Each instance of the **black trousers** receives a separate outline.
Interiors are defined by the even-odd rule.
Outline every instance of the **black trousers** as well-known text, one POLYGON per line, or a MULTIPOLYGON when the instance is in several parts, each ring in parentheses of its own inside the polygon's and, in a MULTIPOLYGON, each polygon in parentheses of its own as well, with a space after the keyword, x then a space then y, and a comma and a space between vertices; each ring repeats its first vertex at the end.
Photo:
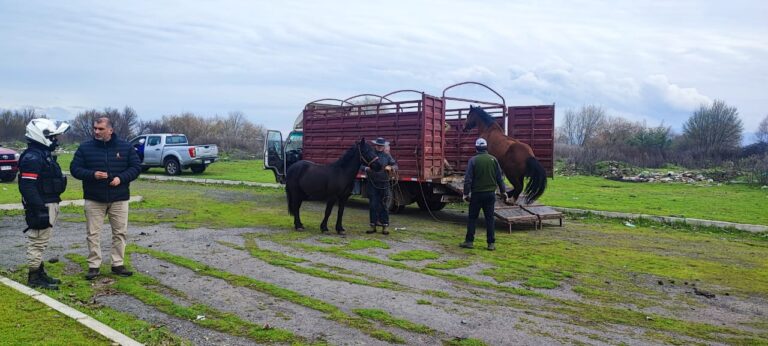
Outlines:
POLYGON ((495 192, 491 191, 492 192, 473 192, 471 196, 468 215, 467 232, 465 238, 465 242, 474 242, 476 223, 479 216, 480 209, 482 209, 484 214, 487 236, 487 243, 490 244, 495 243, 495 222, 494 218, 495 196, 495 192))

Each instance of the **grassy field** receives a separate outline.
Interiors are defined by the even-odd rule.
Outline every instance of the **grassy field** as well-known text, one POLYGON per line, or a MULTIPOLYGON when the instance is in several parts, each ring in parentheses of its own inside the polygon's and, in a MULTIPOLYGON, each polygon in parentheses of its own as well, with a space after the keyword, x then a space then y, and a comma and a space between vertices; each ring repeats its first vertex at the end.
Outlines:
MULTIPOLYGON (((249 236, 243 249, 258 259, 302 274, 399 291, 402 287, 388 281, 351 279, 319 267, 298 266, 296 258, 255 247, 253 239, 275 242, 297 251, 334 256, 342 259, 372 263, 431 276, 462 285, 544 300, 545 305, 527 305, 524 300, 492 301, 483 304, 504 304, 542 315, 556 314, 573 323, 588 325, 617 325, 647 328, 660 332, 647 337, 657 342, 679 342, 679 336, 694 337, 717 343, 768 344, 768 334, 694 321, 660 314, 670 304, 683 311, 703 306, 688 295, 670 296, 658 288, 657 281, 670 285, 695 284, 701 289, 722 296, 768 299, 768 237, 719 229, 672 226, 640 221, 635 228, 625 227, 621 221, 587 217, 567 220, 565 227, 547 227, 542 231, 497 232, 497 251, 461 250, 456 246, 463 238, 465 227, 463 216, 439 211, 438 222, 410 207, 402 214, 392 216, 392 227, 404 229, 389 236, 387 242, 418 243, 429 242, 436 247, 431 251, 398 251, 384 259, 366 254, 360 250, 387 248, 387 243, 365 236, 368 210, 364 201, 353 199, 345 214, 345 224, 350 235, 344 240, 334 237, 318 238, 328 246, 309 245, 306 240, 317 237, 322 208, 320 203, 308 203, 301 212, 308 232, 293 232, 281 189, 207 186, 193 184, 138 181, 133 186, 134 194, 145 196, 145 201, 132 206, 130 225, 168 223, 180 229, 202 228, 263 227, 280 230, 276 233, 249 236), (473 265, 482 265, 480 274, 493 278, 494 283, 446 271, 473 265), (433 260, 430 266, 418 266, 411 261, 433 260), (565 291, 565 295, 547 295, 546 290, 565 291), (526 289, 507 286, 513 282, 522 284, 526 289)), ((209 308, 185 312, 154 291, 143 289, 159 286, 148 278, 138 276, 127 280, 119 279, 114 288, 165 311, 182 316, 198 314, 215 315, 209 308)), ((146 253, 210 276, 245 285, 257 285, 245 278, 218 271, 181 257, 131 247, 130 251, 146 253)), ((99 292, 74 276, 68 277, 60 265, 52 265, 51 272, 77 284, 49 294, 64 300, 86 301, 99 292)), ((121 316, 121 330, 150 344, 162 344, 174 335, 144 335, 140 323, 121 316)), ((353 311, 361 318, 418 330, 425 328, 387 315, 379 309, 353 311)), ((255 328, 242 321, 212 321, 211 325, 224 332, 255 328)), ((297 303, 321 307, 334 317, 338 314, 333 306, 297 296, 297 303)), ((83 222, 81 208, 67 207, 66 221, 83 222)), ((88 311, 103 314, 113 328, 118 314, 105 308, 88 311)), ((277 296, 287 294, 278 287, 272 287, 264 291, 277 296)), ((758 326, 768 325, 768 320, 752 321, 758 326)), ((286 340, 294 340, 288 332, 279 335, 286 340)), ((340 320, 347 321, 355 317, 346 315, 340 320)), ((83 258, 69 257, 78 264, 83 258)), ((432 304, 427 299, 417 304, 432 304)), ((482 231, 477 241, 484 241, 482 231)))
POLYGON ((50 345, 111 345, 111 341, 96 333, 72 319, 27 296, 22 294, 7 286, 0 284, 0 339, 2 344, 15 345, 37 345, 41 344, 50 345))
MULTIPOLYGON (((757 207, 768 203, 768 189, 743 184, 697 185, 674 183, 633 183, 612 181, 598 177, 582 176, 558 176, 554 179, 550 179, 548 189, 540 201, 546 205, 584 209, 694 218, 752 224, 768 225, 768 213, 757 207)), ((271 171, 263 169, 262 160, 235 161, 218 162, 212 165, 202 174, 193 174, 186 170, 182 176, 216 179, 274 183, 274 177, 271 171)), ((20 199, 15 183, 0 184, 0 203, 18 203, 20 199)), ((69 186, 62 198, 66 199, 77 199, 82 197, 80 182, 71 178, 69 186)), ((66 171, 71 160, 72 154, 62 154, 59 159, 62 166, 66 171)), ((161 168, 155 168, 144 174, 151 175, 160 175, 164 174, 161 168)))
POLYGON ((674 183, 634 183, 613 181, 598 177, 584 176, 559 176, 548 181, 548 188, 540 201, 546 205, 594 210, 598 210, 705 219, 743 223, 768 225, 768 211, 759 206, 768 205, 768 189, 743 184, 697 185, 674 183))
MULTIPOLYGON (((262 160, 235 160, 231 161, 219 161, 208 166, 205 172, 198 174, 194 174, 189 170, 182 171, 182 176, 189 177, 195 177, 211 179, 217 179, 247 181, 254 182, 275 183, 274 174, 270 171, 264 169, 262 160)), ((63 170, 68 171, 73 155, 74 154, 60 154, 58 160, 63 170)), ((152 168, 147 172, 141 173, 148 175, 164 175, 164 168, 152 168)))

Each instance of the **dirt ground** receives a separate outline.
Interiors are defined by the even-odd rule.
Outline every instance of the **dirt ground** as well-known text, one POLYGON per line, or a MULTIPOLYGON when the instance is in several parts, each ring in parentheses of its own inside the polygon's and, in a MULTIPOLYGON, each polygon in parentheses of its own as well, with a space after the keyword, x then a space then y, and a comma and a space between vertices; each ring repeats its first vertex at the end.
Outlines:
MULTIPOLYGON (((128 238, 130 243, 194 260, 216 269, 266 282, 335 305, 351 316, 353 309, 381 309, 396 317, 427 326, 437 332, 430 335, 387 326, 379 327, 401 337, 408 345, 439 345, 447 340, 478 339, 490 345, 588 344, 595 345, 612 344, 645 345, 659 343, 658 339, 648 339, 646 329, 623 325, 587 325, 570 323, 568 317, 554 315, 549 311, 537 311, 534 307, 548 303, 535 298, 525 297, 376 263, 345 258, 329 253, 312 252, 270 241, 268 236, 253 238, 260 249, 269 250, 307 260, 297 265, 308 267, 345 268, 344 275, 355 278, 386 280, 398 289, 382 288, 311 276, 255 258, 239 246, 245 246, 243 234, 270 234, 288 231, 254 228, 212 230, 203 228, 182 230, 163 225, 140 227, 130 225, 128 238), (438 296, 428 292, 443 292, 438 296)), ((337 345, 383 345, 389 343, 374 338, 360 330, 328 319, 324 313, 246 287, 234 286, 224 280, 198 274, 194 271, 146 254, 133 253, 130 263, 135 270, 159 280, 163 286, 184 293, 171 297, 179 305, 203 304, 224 312, 232 313, 249 322, 286 329, 310 341, 323 341, 337 345)), ((98 295, 97 302, 134 315, 155 325, 162 326, 197 345, 251 345, 251 340, 207 329, 189 321, 170 316, 126 294, 98 295)), ((712 324, 730 324, 768 315, 768 308, 764 301, 749 301, 731 297, 720 298, 696 311, 679 312, 684 318, 712 324)), ((0 268, 21 268, 25 261, 22 217, 7 217, 0 220, 0 268)), ((84 225, 80 223, 61 222, 45 258, 56 257, 69 263, 64 254, 71 253, 87 256, 84 225)), ((359 253, 386 260, 389 253, 412 249, 439 251, 443 249, 426 240, 401 242, 380 237, 374 238, 390 243, 390 249, 363 249, 359 253)), ((496 282, 491 278, 481 274, 482 264, 447 271, 489 282, 496 282)), ((554 290, 537 290, 550 295, 575 300, 579 299, 566 285, 554 290)), ((311 245, 324 246, 319 233, 301 241, 311 245)), ((675 335, 677 342, 712 344, 706 341, 675 335)), ((110 236, 102 236, 102 252, 109 254, 110 236)), ((406 262, 410 266, 423 268, 430 260, 406 262)), ((668 285, 670 298, 683 288, 668 285)), ((112 280, 107 276, 98 280, 112 280)), ((510 287, 521 287, 513 282, 510 287)))

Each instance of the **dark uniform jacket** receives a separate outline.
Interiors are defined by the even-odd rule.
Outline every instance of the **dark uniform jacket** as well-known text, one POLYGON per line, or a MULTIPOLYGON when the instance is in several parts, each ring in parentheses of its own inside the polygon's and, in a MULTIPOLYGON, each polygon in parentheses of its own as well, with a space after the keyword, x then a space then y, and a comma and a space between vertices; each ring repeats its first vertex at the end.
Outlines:
POLYGON ((130 198, 129 183, 137 178, 141 171, 139 158, 134 148, 126 141, 119 139, 114 133, 111 139, 106 142, 93 139, 82 143, 76 152, 70 166, 70 174, 83 182, 84 199, 107 203, 127 200, 130 198), (108 179, 97 180, 94 175, 96 171, 103 171, 108 173, 108 179), (108 184, 115 177, 119 177, 121 182, 118 186, 113 187, 108 184))
POLYGON ((61 169, 50 149, 36 142, 31 142, 28 147, 22 154, 19 161, 19 190, 23 198, 23 202, 28 208, 35 209, 43 208, 46 203, 57 203, 61 201, 60 194, 64 192, 66 188, 66 178, 62 173, 61 169))

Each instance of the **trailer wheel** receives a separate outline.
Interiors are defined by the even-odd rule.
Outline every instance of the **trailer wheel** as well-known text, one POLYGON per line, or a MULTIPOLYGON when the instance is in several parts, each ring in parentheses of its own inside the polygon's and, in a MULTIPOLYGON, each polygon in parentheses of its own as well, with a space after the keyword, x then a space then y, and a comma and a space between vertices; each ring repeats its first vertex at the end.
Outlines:
POLYGON ((401 194, 393 189, 390 189, 390 198, 386 202, 386 207, 390 213, 397 214, 401 213, 405 210, 406 204, 401 204, 403 199, 401 194))
POLYGON ((417 199, 417 205, 418 203, 420 209, 424 211, 428 210, 433 211, 438 211, 443 209, 447 204, 446 202, 436 201, 432 200, 428 200, 426 204, 420 199, 417 199))
POLYGON ((179 175, 181 172, 181 168, 179 162, 174 158, 170 158, 165 160, 164 165, 166 174, 171 176, 175 175, 179 175))

